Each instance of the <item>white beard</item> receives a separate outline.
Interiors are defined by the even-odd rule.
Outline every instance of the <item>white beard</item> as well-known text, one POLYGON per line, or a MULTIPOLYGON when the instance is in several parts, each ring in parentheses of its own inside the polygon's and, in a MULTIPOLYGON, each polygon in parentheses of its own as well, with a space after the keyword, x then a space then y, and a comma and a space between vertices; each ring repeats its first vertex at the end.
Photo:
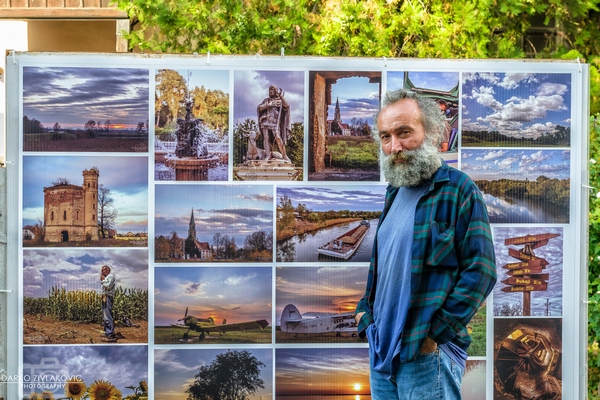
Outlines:
POLYGON ((390 184, 395 187, 413 187, 421 184, 430 179, 441 165, 441 159, 437 147, 426 139, 419 148, 412 150, 405 150, 395 154, 385 155, 382 151, 380 155, 380 163, 385 177, 390 184), (395 160, 404 160, 396 164, 395 160))

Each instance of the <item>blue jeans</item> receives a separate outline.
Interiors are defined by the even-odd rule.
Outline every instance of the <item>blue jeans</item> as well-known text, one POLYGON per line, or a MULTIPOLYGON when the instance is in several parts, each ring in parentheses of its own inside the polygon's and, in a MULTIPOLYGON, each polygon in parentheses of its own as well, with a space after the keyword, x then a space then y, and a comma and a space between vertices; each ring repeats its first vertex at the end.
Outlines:
POLYGON ((112 311, 114 297, 109 295, 103 296, 102 306, 102 310, 104 325, 104 329, 106 336, 114 335, 114 321, 112 311))
POLYGON ((438 350, 427 354, 420 354, 413 362, 400 364, 396 376, 395 382, 389 381, 376 371, 371 370, 370 377, 371 396, 373 400, 461 400, 460 388, 464 371, 456 364, 450 358, 444 351, 438 350))

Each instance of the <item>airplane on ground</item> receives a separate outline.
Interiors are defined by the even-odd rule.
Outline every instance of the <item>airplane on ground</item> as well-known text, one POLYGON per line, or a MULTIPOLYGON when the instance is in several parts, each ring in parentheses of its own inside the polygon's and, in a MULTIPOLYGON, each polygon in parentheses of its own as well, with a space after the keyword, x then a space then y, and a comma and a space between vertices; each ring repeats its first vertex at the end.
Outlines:
POLYGON ((183 324, 169 324, 173 327, 182 328, 188 328, 188 331, 183 334, 183 340, 189 340, 189 332, 193 330, 200 333, 199 338, 200 341, 204 340, 206 334, 213 332, 217 332, 221 335, 229 331, 240 331, 244 332, 248 330, 257 329, 263 329, 269 325, 269 323, 266 319, 260 320, 229 324, 227 324, 224 318, 222 325, 216 325, 214 317, 204 318, 198 318, 188 314, 188 308, 186 307, 184 318, 177 320, 179 321, 183 321, 183 324))
POLYGON ((297 307, 292 304, 287 304, 282 313, 280 326, 282 332, 311 334, 316 333, 322 333, 335 332, 337 336, 341 336, 341 332, 349 332, 353 338, 357 335, 357 326, 354 313, 344 313, 318 316, 312 317, 302 316, 297 307))

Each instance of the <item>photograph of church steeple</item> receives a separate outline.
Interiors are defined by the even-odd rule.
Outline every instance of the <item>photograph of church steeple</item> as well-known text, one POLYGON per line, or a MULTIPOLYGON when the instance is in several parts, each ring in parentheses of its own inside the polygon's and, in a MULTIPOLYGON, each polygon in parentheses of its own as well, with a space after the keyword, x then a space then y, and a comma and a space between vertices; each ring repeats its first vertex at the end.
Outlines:
POLYGON ((273 199, 272 186, 262 185, 223 186, 224 185, 157 185, 155 192, 155 262, 270 262, 273 258, 273 199))

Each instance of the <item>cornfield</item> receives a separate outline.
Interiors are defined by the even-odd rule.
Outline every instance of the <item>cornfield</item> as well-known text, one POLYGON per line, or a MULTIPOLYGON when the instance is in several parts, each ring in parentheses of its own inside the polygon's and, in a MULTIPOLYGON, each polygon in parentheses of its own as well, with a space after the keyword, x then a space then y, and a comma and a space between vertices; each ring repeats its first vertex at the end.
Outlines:
MULTIPOLYGON (((102 323, 101 304, 101 295, 92 290, 84 290, 68 291, 64 288, 60 289, 53 287, 48 293, 48 297, 42 298, 24 297, 24 314, 41 314, 55 317, 60 320, 76 321, 90 323, 102 323)), ((116 290, 113 305, 113 314, 116 320, 120 320, 123 315, 134 320, 148 320, 148 291, 136 288, 125 289, 119 285, 116 290)))

